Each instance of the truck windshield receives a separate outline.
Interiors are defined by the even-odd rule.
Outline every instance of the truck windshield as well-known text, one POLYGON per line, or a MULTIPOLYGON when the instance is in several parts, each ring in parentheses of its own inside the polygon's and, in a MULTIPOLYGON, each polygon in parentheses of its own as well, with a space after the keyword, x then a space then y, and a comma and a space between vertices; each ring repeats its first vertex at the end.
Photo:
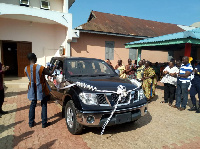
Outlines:
POLYGON ((67 75, 68 73, 71 77, 90 76, 92 77, 95 76, 117 75, 114 71, 105 61, 97 60, 79 60, 75 60, 71 59, 73 60, 67 60, 65 63, 66 66, 65 71, 67 75))

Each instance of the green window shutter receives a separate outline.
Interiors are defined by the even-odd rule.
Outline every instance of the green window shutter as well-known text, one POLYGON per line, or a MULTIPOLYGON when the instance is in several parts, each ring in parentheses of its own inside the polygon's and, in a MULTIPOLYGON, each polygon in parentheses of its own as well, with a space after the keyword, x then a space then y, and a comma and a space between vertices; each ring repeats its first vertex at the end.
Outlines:
POLYGON ((134 49, 130 48, 129 51, 129 58, 133 60, 137 60, 137 49, 134 49))
POLYGON ((105 59, 115 60, 114 59, 114 42, 112 41, 106 41, 105 44, 105 59))

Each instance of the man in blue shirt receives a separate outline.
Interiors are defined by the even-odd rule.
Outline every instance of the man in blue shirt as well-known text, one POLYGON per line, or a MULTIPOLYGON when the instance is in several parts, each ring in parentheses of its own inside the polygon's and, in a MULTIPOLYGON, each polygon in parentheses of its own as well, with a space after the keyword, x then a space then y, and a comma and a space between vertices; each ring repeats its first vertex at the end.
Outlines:
POLYGON ((181 111, 186 109, 186 107, 188 99, 188 88, 190 84, 191 80, 191 74, 193 70, 193 69, 190 63, 189 62, 189 58, 186 56, 185 55, 182 59, 182 63, 183 63, 181 67, 180 66, 180 71, 178 75, 177 88, 176 105, 175 104, 174 108, 178 108, 181 111), (182 103, 181 101, 181 97, 183 97, 182 103), (181 108, 180 106, 181 104, 181 108))
POLYGON ((193 107, 190 108, 189 111, 196 111, 196 113, 200 113, 200 64, 196 63, 198 64, 194 66, 194 72, 193 70, 194 74, 194 77, 191 82, 192 84, 190 91, 190 96, 192 101, 193 107), (196 100, 195 95, 198 94, 199 102, 199 106, 197 110, 196 104, 196 100))

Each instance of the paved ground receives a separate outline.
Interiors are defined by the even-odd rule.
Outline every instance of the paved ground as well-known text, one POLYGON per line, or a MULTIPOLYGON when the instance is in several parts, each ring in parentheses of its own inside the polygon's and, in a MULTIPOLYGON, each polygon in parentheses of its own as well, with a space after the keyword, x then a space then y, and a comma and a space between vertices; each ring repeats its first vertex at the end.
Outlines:
MULTIPOLYGON (((44 129, 41 126, 41 110, 40 103, 37 104, 36 111, 36 126, 32 128, 28 128, 28 114, 30 102, 28 100, 26 94, 27 86, 27 82, 26 78, 10 78, 4 80, 7 87, 5 95, 6 95, 5 101, 2 109, 9 111, 9 114, 1 115, 0 120, 0 149, 10 149, 14 148, 25 149, 33 149, 37 148, 42 149, 50 148, 55 149, 68 149, 72 148, 79 149, 86 148, 99 149, 103 148, 108 149, 119 149, 123 148, 138 149, 166 149, 170 148, 179 149, 200 149, 200 114, 186 110, 184 111, 179 111, 176 109, 170 107, 166 104, 162 104, 159 102, 163 100, 163 93, 162 86, 158 86, 156 93, 157 95, 152 103, 149 104, 149 111, 147 115, 134 123, 129 123, 111 127, 107 127, 103 136, 100 135, 101 129, 99 128, 88 128, 84 129, 83 134, 74 136, 69 133, 65 123, 65 119, 61 119, 61 110, 59 106, 53 102, 48 104, 48 121, 52 123, 52 125, 44 129)), ((189 99, 189 105, 191 104, 189 99)))

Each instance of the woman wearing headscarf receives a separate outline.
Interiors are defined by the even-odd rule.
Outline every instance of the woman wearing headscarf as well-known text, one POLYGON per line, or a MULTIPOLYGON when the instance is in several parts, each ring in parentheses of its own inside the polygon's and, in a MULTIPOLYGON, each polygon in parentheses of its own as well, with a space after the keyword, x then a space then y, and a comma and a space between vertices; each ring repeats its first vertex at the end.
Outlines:
POLYGON ((117 70, 119 74, 120 78, 126 78, 125 70, 125 66, 122 64, 122 60, 118 60, 118 64, 115 66, 115 70, 117 70))
POLYGON ((146 61, 145 64, 144 74, 142 80, 143 82, 142 87, 145 95, 148 101, 150 102, 151 100, 155 95, 155 91, 157 83, 155 71, 151 66, 150 68, 150 62, 148 61, 146 61))

